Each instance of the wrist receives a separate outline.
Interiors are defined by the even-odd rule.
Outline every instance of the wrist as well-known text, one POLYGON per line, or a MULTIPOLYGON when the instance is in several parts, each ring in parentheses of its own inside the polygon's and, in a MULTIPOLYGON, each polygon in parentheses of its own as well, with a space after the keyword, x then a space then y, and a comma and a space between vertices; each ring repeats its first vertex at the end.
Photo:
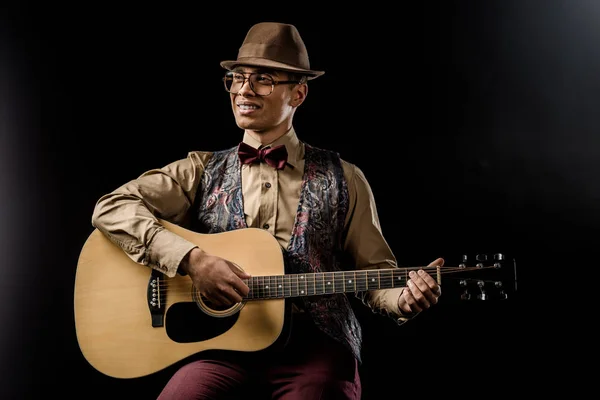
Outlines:
POLYGON ((191 263, 192 253, 197 250, 200 250, 196 247, 192 249, 183 257, 183 258, 180 263, 177 270, 178 274, 185 276, 185 275, 189 275, 189 270, 191 263))

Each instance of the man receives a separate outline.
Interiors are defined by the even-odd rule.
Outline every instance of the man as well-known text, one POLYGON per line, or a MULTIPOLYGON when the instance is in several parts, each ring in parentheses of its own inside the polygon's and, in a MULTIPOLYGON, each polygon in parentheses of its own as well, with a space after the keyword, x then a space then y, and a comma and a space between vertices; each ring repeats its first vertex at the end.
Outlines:
MULTIPOLYGON (((214 304, 226 307, 241 302, 250 291, 245 281, 251 277, 226 260, 211 254, 163 227, 157 219, 164 219, 203 233, 215 233, 248 227, 261 228, 274 235, 283 249, 286 273, 304 273, 347 269, 352 266, 362 270, 395 267, 396 261, 381 232, 373 194, 360 168, 341 159, 337 153, 313 147, 299 139, 292 123, 295 112, 307 98, 309 81, 323 75, 323 71, 311 70, 305 45, 294 25, 267 22, 254 25, 249 30, 235 60, 221 62, 225 70, 224 85, 229 94, 236 123, 243 131, 243 140, 238 146, 215 152, 197 151, 160 169, 150 171, 99 199, 92 220, 92 224, 124 249, 131 259, 173 277, 178 273, 189 276, 197 290, 214 304)), ((361 359, 361 329, 344 292, 330 295, 304 297, 294 303, 292 331, 285 347, 249 353, 212 352, 178 369, 159 396, 160 400, 242 398, 261 388, 277 399, 361 399, 361 386, 358 368, 361 359)), ((402 323, 437 303, 441 291, 434 279, 423 270, 412 272, 404 287, 365 291, 361 297, 369 307, 402 323)), ((442 265, 443 259, 437 259, 428 266, 442 265)))

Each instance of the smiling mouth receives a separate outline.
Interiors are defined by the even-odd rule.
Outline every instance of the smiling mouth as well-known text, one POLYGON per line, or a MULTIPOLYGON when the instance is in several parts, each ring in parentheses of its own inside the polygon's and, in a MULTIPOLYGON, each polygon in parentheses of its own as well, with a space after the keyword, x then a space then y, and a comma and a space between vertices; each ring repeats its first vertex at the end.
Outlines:
POLYGON ((242 111, 250 111, 257 110, 261 107, 255 106, 257 105, 245 104, 238 104, 237 107, 242 111))

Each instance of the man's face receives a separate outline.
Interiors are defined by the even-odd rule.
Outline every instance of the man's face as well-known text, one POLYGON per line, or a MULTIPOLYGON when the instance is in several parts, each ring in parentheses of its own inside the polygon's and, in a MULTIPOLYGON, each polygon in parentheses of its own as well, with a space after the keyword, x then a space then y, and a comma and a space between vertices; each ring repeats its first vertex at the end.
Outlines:
POLYGON ((274 129, 290 120, 296 107, 299 104, 296 99, 300 85, 287 84, 271 85, 270 78, 275 82, 289 80, 288 74, 282 71, 268 70, 251 67, 238 67, 233 72, 233 84, 238 94, 230 94, 233 112, 238 126, 243 129, 259 132, 269 131, 274 129), (269 95, 258 95, 269 93, 273 89, 269 95))

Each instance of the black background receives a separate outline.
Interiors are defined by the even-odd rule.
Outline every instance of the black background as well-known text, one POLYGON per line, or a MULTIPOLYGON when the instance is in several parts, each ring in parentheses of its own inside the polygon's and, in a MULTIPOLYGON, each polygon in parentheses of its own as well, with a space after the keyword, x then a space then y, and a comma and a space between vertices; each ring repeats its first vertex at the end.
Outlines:
POLYGON ((600 6, 594 1, 449 1, 443 2, 344 5, 325 11, 314 4, 295 4, 296 9, 247 3, 217 3, 214 10, 168 5, 74 4, 34 6, 3 6, 1 15, 0 126, 1 307, 1 392, 6 399, 36 398, 44 394, 83 398, 155 398, 173 370, 136 380, 120 381, 103 376, 86 364, 77 346, 73 317, 73 289, 78 253, 91 230, 90 217, 97 198, 148 169, 185 157, 190 150, 215 150, 236 144, 241 138, 222 87, 219 61, 234 57, 250 25, 269 20, 296 24, 306 42, 313 67, 327 73, 310 84, 308 99, 296 115, 295 126, 300 138, 314 145, 334 149, 363 169, 374 191, 384 232, 402 266, 426 263, 440 256, 453 260, 465 253, 502 252, 517 260, 519 294, 503 302, 460 303, 449 290, 437 307, 403 327, 358 308, 365 329, 365 363, 362 368, 365 398, 395 398, 409 394, 453 394, 470 398, 522 393, 533 372, 545 370, 558 351, 540 351, 540 343, 557 331, 565 315, 557 311, 567 304, 571 317, 584 302, 569 284, 571 280, 586 281, 580 266, 591 257, 599 225, 598 134, 600 126, 599 27, 600 6))

